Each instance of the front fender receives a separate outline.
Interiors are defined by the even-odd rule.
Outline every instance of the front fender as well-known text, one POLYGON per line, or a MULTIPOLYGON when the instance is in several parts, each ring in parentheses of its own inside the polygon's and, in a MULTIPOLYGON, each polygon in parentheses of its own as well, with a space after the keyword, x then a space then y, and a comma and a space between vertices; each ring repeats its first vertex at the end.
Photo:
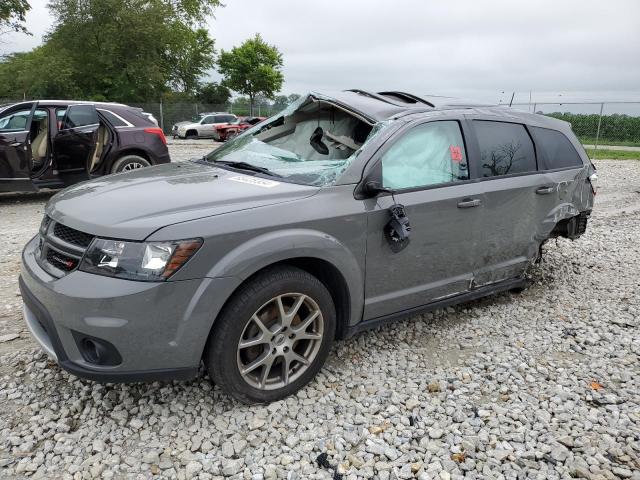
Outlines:
POLYGON ((350 317, 351 322, 358 320, 362 314, 364 294, 364 282, 362 269, 352 252, 334 237, 323 232, 307 229, 288 229, 262 234, 236 247, 219 260, 209 272, 207 276, 211 278, 224 277, 234 277, 245 280, 261 269, 282 261, 298 258, 313 258, 323 260, 334 266, 342 275, 348 288, 351 308, 350 317))

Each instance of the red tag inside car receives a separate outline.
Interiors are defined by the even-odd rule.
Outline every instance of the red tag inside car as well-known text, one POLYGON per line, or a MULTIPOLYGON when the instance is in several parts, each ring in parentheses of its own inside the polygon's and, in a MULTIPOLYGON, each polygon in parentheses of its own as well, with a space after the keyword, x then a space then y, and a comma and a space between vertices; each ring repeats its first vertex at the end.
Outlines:
POLYGON ((460 146, 456 146, 452 145, 450 147, 450 151, 451 159, 452 161, 457 163, 462 161, 462 151, 460 146))

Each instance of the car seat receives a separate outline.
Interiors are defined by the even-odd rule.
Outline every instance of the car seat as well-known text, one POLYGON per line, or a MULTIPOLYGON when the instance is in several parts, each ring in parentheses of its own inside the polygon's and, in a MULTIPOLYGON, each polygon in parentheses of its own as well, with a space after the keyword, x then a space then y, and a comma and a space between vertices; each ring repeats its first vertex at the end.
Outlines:
POLYGON ((101 124, 98 129, 97 134, 97 139, 96 146, 89 165, 89 173, 93 172, 98 166, 100 162, 105 146, 108 141, 109 137, 108 130, 105 126, 101 124))
POLYGON ((48 134, 47 119, 38 122, 37 133, 31 143, 32 159, 32 165, 34 170, 39 169, 44 163, 47 157, 48 143, 48 134))

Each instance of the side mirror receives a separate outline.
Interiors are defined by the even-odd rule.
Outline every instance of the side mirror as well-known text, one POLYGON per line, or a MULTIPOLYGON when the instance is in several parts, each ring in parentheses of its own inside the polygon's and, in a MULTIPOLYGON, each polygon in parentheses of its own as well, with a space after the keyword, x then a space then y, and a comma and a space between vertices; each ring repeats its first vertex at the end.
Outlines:
POLYGON ((392 194, 396 192, 392 189, 382 186, 379 182, 375 181, 368 181, 365 185, 365 192, 372 196, 376 196, 382 193, 387 193, 392 194))

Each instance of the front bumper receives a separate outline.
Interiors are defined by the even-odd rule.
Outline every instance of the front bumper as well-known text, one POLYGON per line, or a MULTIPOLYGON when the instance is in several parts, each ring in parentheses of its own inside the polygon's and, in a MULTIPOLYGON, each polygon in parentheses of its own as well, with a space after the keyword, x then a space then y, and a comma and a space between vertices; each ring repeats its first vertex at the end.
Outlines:
POLYGON ((29 329, 44 351, 57 361, 62 368, 80 377, 111 382, 126 382, 194 378, 197 374, 201 359, 212 324, 224 302, 240 283, 236 278, 212 278, 167 282, 135 282, 74 271, 61 278, 52 277, 36 263, 35 256, 37 237, 30 241, 24 249, 20 284, 24 305, 24 318, 29 329), (117 352, 118 364, 102 365, 88 359, 81 342, 83 338, 96 339, 112 346, 117 352))

